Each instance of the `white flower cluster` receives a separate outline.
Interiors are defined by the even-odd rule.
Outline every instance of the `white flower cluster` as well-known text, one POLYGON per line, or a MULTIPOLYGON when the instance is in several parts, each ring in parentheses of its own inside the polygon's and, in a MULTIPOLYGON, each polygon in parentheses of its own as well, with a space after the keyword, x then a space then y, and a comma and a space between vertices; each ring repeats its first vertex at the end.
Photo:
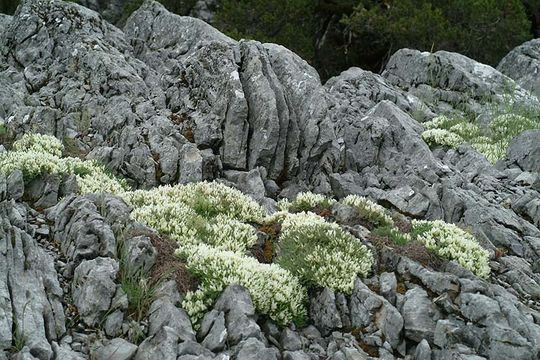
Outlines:
POLYGON ((14 151, 13 151, 0 152, 0 170, 2 173, 9 174, 16 170, 20 170, 23 172, 25 179, 31 179, 42 174, 57 174, 62 172, 62 164, 59 158, 48 153, 14 151))
POLYGON ((341 203, 355 208, 358 212, 360 216, 364 218, 376 226, 393 226, 394 222, 384 207, 366 198, 355 195, 349 195, 342 199, 341 203))
POLYGON ((509 141, 514 137, 524 131, 528 129, 540 128, 540 122, 520 115, 514 114, 504 114, 496 117, 490 124, 490 128, 498 138, 504 137, 509 141))
POLYGON ((321 194, 317 194, 310 192, 300 192, 292 202, 290 202, 286 199, 283 199, 278 202, 278 209, 286 211, 308 211, 318 207, 323 208, 330 208, 336 201, 321 194))
POLYGON ((31 151, 41 153, 46 153, 60 157, 64 149, 64 147, 60 140, 53 136, 48 135, 36 134, 24 134, 22 138, 18 140, 13 143, 13 150, 18 151, 31 151))
POLYGON ((261 264, 256 259, 244 256, 234 252, 220 250, 204 244, 199 245, 182 247, 176 252, 180 256, 186 258, 188 269, 198 276, 201 281, 198 291, 188 293, 184 299, 183 306, 194 321, 198 321, 204 314, 225 287, 231 284, 238 284, 247 288, 258 311, 267 315, 277 323, 281 325, 286 325, 293 321, 301 321, 306 315, 305 304, 308 294, 296 277, 286 270, 275 264, 261 264))
POLYGON ((470 122, 467 122, 463 121, 465 122, 460 122, 454 125, 449 128, 449 131, 454 133, 464 138, 469 138, 477 136, 480 136, 481 132, 481 130, 479 126, 470 122))
POLYGON ((217 182, 200 182, 198 183, 180 184, 172 186, 162 186, 149 190, 140 190, 124 194, 124 198, 132 205, 138 207, 146 205, 158 205, 170 202, 180 202, 195 210, 200 215, 209 218, 214 216, 220 214, 243 221, 261 223, 265 215, 264 209, 258 204, 240 191, 217 182))
POLYGON ((149 226, 177 241, 181 246, 196 245, 204 243, 213 246, 218 249, 236 252, 243 253, 257 242, 257 236, 254 228, 250 225, 224 215, 220 214, 210 219, 207 219, 199 215, 191 208, 183 203, 175 202, 166 202, 162 204, 153 204, 135 208, 131 214, 132 218, 149 226))
POLYGON ((530 118, 515 114, 510 113, 497 116, 493 120, 489 125, 481 127, 474 123, 464 119, 454 118, 449 118, 445 116, 439 116, 430 121, 423 124, 426 130, 422 134, 423 139, 431 146, 441 145, 456 148, 464 142, 470 143, 472 147, 485 156, 490 162, 494 163, 503 158, 506 154, 506 150, 511 140, 516 136, 522 132, 529 129, 540 129, 540 121, 538 117, 534 117, 530 118))
POLYGON ((491 163, 495 163, 499 160, 505 157, 507 146, 508 148, 508 143, 504 141, 500 141, 495 143, 488 142, 484 142, 480 141, 481 142, 476 142, 472 144, 472 147, 478 152, 485 156, 487 160, 491 162, 491 163))
POLYGON ((489 255, 488 251, 482 248, 473 235, 468 233, 456 226, 439 220, 433 221, 413 220, 413 228, 422 227, 428 230, 422 232, 417 235, 417 239, 425 245, 428 249, 433 251, 440 256, 447 259, 456 261, 465 268, 471 271, 480 277, 486 278, 490 275, 489 259, 489 255))
POLYGON ((423 132, 422 135, 423 140, 430 146, 437 146, 435 145, 447 146, 451 148, 456 148, 464 143, 464 139, 460 136, 448 130, 442 129, 430 129, 423 132))
POLYGON ((164 186, 149 190, 140 190, 124 193, 123 197, 135 207, 131 216, 177 241, 179 245, 178 254, 186 259, 188 269, 201 280, 197 291, 187 293, 183 306, 196 324, 227 285, 240 284, 249 290, 258 312, 269 316, 278 323, 283 325, 302 319, 306 312, 305 307, 306 291, 295 276, 278 265, 261 264, 254 257, 249 257, 246 253, 257 241, 256 228, 245 222, 255 222, 262 223, 264 219, 264 210, 251 199, 238 191, 219 183, 202 182, 184 185, 164 186))
POLYGON ((118 194, 125 191, 127 187, 126 183, 116 178, 107 172, 104 167, 94 161, 85 161, 78 158, 67 157, 61 159, 62 145, 56 138, 45 135, 26 135, 13 145, 14 151, 9 151, 0 153, 0 172, 8 174, 16 170, 22 170, 25 180, 29 180, 44 174, 75 175, 79 186, 80 193, 102 192, 106 192, 118 194))
POLYGON ((282 224, 282 231, 279 238, 277 263, 302 279, 307 283, 330 288, 345 293, 350 293, 354 286, 354 279, 359 275, 366 276, 371 269, 373 262, 373 257, 370 251, 356 238, 342 229, 338 224, 326 222, 323 218, 315 214, 303 212, 287 215, 282 224))
POLYGON ((447 116, 442 115, 436 117, 429 121, 425 122, 422 124, 423 126, 426 130, 435 129, 447 128, 447 127, 451 126, 451 124, 455 123, 455 121, 447 116))

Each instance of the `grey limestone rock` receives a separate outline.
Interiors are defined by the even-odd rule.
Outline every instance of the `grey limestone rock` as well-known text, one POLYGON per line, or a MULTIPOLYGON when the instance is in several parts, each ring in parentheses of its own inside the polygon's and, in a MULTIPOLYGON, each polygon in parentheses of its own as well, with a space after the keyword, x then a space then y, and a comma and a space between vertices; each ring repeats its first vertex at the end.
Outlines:
POLYGON ((86 324, 91 326, 97 324, 103 314, 109 310, 111 303, 116 291, 116 286, 115 281, 119 268, 119 264, 115 259, 99 257, 92 260, 84 261, 75 269, 72 285, 73 300, 78 309, 79 314, 86 324))
POLYGON ((138 347, 135 345, 123 339, 119 338, 114 338, 113 340, 107 341, 99 346, 96 350, 92 351, 92 356, 97 360, 129 360, 133 358, 137 351, 138 347))
POLYGON ((333 330, 342 328, 343 326, 339 312, 336 305, 336 299, 335 294, 330 288, 325 288, 314 296, 310 298, 310 307, 309 311, 310 317, 314 323, 314 324, 323 335, 329 335, 333 330))
POLYGON ((433 342, 436 325, 438 320, 442 318, 442 314, 439 309, 435 306, 429 298, 426 291, 418 287, 407 291, 405 295, 403 306, 401 312, 403 316, 404 324, 404 332, 406 337, 417 342, 427 339, 429 342, 433 342))
POLYGON ((167 298, 161 298, 154 301, 150 307, 149 312, 149 336, 152 336, 160 331, 165 326, 175 331, 178 338, 183 341, 195 340, 195 333, 192 327, 189 317, 184 310, 177 307, 167 298))
POLYGON ((400 313, 391 303, 381 296, 374 293, 359 279, 356 279, 350 305, 352 326, 355 328, 365 328, 373 324, 376 328, 380 329, 382 333, 393 349, 397 348, 401 341, 401 336, 404 325, 404 318, 400 313))
POLYGON ((389 60, 382 75, 387 82, 409 92, 422 100, 436 113, 443 113, 449 110, 454 110, 458 103, 469 111, 479 114, 486 110, 483 103, 487 97, 496 102, 503 100, 503 95, 507 95, 512 88, 510 95, 515 97, 516 101, 524 103, 538 103, 538 100, 508 77, 491 67, 477 62, 461 54, 444 51, 439 51, 432 53, 408 49, 400 49, 389 60))
POLYGON ((24 340, 26 349, 39 359, 49 359, 54 354, 50 343, 59 339, 66 332, 62 300, 63 294, 55 268, 52 257, 39 246, 36 241, 27 231, 28 214, 25 206, 16 203, 12 200, 0 202, 0 349, 0 353, 11 348, 14 332, 24 340))
POLYGON ((126 261, 130 264, 130 268, 132 272, 142 271, 143 273, 147 273, 155 263, 157 255, 157 251, 152 244, 150 237, 145 235, 140 235, 138 236, 130 237, 124 240, 123 247, 124 254, 126 261))
POLYGON ((522 133, 512 140, 507 151, 507 163, 518 167, 525 171, 540 173, 540 130, 527 130, 522 133))
POLYGON ((520 45, 508 53, 500 62, 497 67, 499 71, 516 81, 521 87, 530 91, 537 96, 540 95, 540 82, 538 79, 538 74, 540 70, 540 39, 534 39, 520 45))
POLYGON ((177 360, 178 346, 177 346, 179 339, 176 330, 167 326, 162 326, 155 335, 150 336, 141 343, 134 358, 136 360, 149 360, 154 359, 173 360, 177 360))
POLYGON ((236 359, 241 360, 278 360, 280 355, 278 350, 274 348, 268 348, 260 341, 254 338, 250 338, 241 342, 237 347, 235 353, 236 359))

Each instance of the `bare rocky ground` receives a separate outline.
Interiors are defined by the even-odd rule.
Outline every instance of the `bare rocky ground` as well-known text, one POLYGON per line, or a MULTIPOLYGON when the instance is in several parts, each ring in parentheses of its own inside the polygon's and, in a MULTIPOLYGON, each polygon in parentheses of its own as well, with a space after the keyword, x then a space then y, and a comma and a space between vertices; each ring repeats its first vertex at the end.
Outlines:
MULTIPOLYGON (((145 318, 135 320, 119 281, 124 261, 137 269, 154 270, 171 250, 155 232, 129 219, 130 208, 115 195, 76 195, 75 179, 47 176, 26 185, 20 172, 0 176, 0 359, 283 359, 287 360, 322 359, 538 359, 540 355, 540 131, 526 131, 512 142, 505 159, 494 166, 469 146, 432 152, 421 138, 422 121, 454 108, 489 117, 484 101, 503 102, 503 94, 527 105, 537 105, 539 48, 536 39, 517 48, 504 59, 497 70, 455 53, 439 52, 432 55, 408 49, 397 51, 381 76, 354 67, 322 84, 314 68, 284 47, 252 41, 234 41, 198 19, 172 15, 156 2, 148 1, 120 29, 106 22, 99 14, 76 4, 54 0, 27 0, 13 17, 0 15, 0 117, 9 131, 1 137, 6 148, 19 133, 36 132, 58 136, 72 155, 102 161, 137 188, 224 178, 272 210, 278 197, 292 197, 305 188, 340 198, 351 193, 367 196, 412 218, 440 219, 470 228, 491 254, 492 277, 484 281, 453 262, 439 262, 417 256, 420 250, 395 248, 390 244, 373 244, 379 260, 370 279, 358 279, 351 297, 322 288, 310 294, 310 321, 304 328, 280 328, 255 312, 249 293, 238 285, 227 288, 196 332, 179 303, 191 280, 187 274, 162 282, 145 318)), ((358 224, 347 224, 360 238, 366 234, 358 224)), ((336 219, 345 214, 334 208, 336 219)))

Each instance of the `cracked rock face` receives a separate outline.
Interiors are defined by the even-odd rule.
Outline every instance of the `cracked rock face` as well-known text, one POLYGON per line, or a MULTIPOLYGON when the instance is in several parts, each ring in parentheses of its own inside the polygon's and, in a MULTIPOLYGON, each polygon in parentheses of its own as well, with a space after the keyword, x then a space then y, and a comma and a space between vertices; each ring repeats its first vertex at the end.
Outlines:
POLYGON ((525 89, 530 91, 537 96, 540 94, 540 81, 538 76, 540 69, 540 39, 533 39, 515 48, 501 60, 497 67, 499 71, 516 81, 519 85, 525 89))
MULTIPOLYGON (((524 132, 512 141, 505 160, 493 166, 470 146, 432 151, 422 139, 423 121, 462 105, 483 120, 490 118, 483 99, 499 101, 511 85, 516 101, 537 105, 536 69, 540 44, 533 40, 512 51, 499 65, 499 71, 458 54, 441 51, 433 54, 404 49, 395 53, 381 76, 353 67, 322 85, 315 70, 293 53, 279 45, 248 41, 235 41, 198 19, 173 15, 157 2, 147 1, 127 20, 123 31, 105 21, 124 2, 117 0, 104 7, 101 1, 83 1, 104 16, 79 5, 58 0, 26 0, 14 16, 0 15, 0 120, 8 126, 7 143, 26 132, 50 133, 63 141, 68 155, 102 161, 115 173, 123 176, 135 187, 148 188, 159 185, 224 178, 272 210, 278 194, 289 196, 308 189, 340 198, 349 194, 364 195, 413 218, 440 219, 469 228, 491 254, 492 277, 484 281, 452 261, 432 269, 388 248, 379 249, 380 264, 371 278, 357 279, 351 296, 320 288, 310 295, 310 326, 280 329, 269 320, 257 316, 249 291, 237 285, 228 286, 196 329, 180 306, 182 298, 173 281, 164 284, 150 306, 150 314, 139 323, 127 321, 129 300, 119 281, 121 257, 134 268, 150 271, 159 259, 151 240, 156 233, 129 219, 130 207, 117 196, 102 194, 78 196, 72 179, 49 175, 25 182, 21 172, 0 175, 0 360, 21 338, 25 344, 14 358, 21 359, 294 359, 405 359, 408 355, 420 359, 537 359, 540 353, 540 174, 537 130, 524 132), (103 323, 102 339, 86 330, 103 323)), ((345 223, 354 216, 350 207, 336 205, 332 210, 336 219, 345 223)), ((198 1, 193 13, 206 11, 213 1, 198 1)))
POLYGON ((39 359, 51 359, 53 352, 50 343, 57 340, 66 332, 62 302, 63 294, 59 284, 58 277, 52 257, 39 247, 27 223, 27 207, 12 201, 2 201, 0 205, 0 312, 0 350, 4 351, 10 349, 15 337, 22 340, 33 356, 39 359))

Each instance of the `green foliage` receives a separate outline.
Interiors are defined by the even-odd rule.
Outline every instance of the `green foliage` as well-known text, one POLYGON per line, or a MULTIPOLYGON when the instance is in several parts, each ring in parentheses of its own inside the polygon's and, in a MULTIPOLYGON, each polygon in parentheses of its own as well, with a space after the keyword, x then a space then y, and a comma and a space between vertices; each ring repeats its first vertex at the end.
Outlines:
POLYGON ((282 210, 293 212, 297 212, 308 211, 312 210, 316 208, 323 209, 330 209, 335 201, 335 200, 327 198, 327 197, 321 194, 316 194, 309 192, 300 192, 292 202, 290 202, 286 199, 281 199, 278 203, 278 207, 282 210))
POLYGON ((189 292, 184 299, 183 306, 191 317, 194 323, 200 320, 219 295, 228 285, 237 284, 246 287, 249 291, 257 311, 268 316, 280 325, 286 325, 293 321, 298 325, 303 323, 306 314, 305 303, 308 295, 296 277, 287 270, 275 264, 261 264, 256 259, 232 252, 202 244, 195 246, 180 247, 177 253, 186 259, 188 265, 188 269, 200 279, 199 288, 194 292, 189 292))
POLYGON ((191 208, 181 203, 165 203, 158 205, 149 205, 136 208, 132 213, 133 218, 151 227, 168 236, 183 246, 200 244, 204 243, 225 250, 243 253, 257 242, 257 237, 254 228, 250 225, 224 215, 220 214, 212 218, 207 219, 199 215, 191 208))
POLYGON ((13 324, 12 345, 9 351, 14 354, 15 354, 21 351, 22 351, 26 344, 26 340, 23 334, 22 329, 20 329, 16 320, 15 319, 13 324))
POLYGON ((309 286, 314 286, 328 287, 339 292, 350 293, 354 286, 354 281, 358 275, 366 276, 371 269, 373 257, 370 251, 356 238, 343 230, 338 224, 326 222, 323 218, 312 213, 298 213, 287 216, 282 224, 282 231, 279 238, 277 263, 295 275, 299 277, 309 286))
POLYGON ((122 270, 122 267, 119 273, 119 281, 122 289, 127 296, 129 305, 128 310, 128 315, 136 321, 141 321, 147 316, 150 306, 154 299, 155 290, 155 286, 149 283, 147 276, 140 271, 136 272, 131 272, 128 270, 122 270))
MULTIPOLYGON (((532 108, 520 110, 513 107, 513 111, 519 111, 529 117, 518 114, 510 113, 495 114, 490 124, 478 123, 474 117, 470 118, 466 118, 461 116, 439 116, 428 122, 424 123, 425 130, 422 134, 422 138, 431 146, 444 146, 454 148, 458 147, 464 143, 470 143, 472 147, 485 156, 490 162, 494 163, 505 157, 507 148, 511 140, 522 132, 529 129, 540 129, 540 109, 532 108)), ((508 111, 503 104, 503 109, 494 109, 496 113, 500 111, 508 111)))
POLYGON ((374 229, 375 234, 381 237, 386 237, 398 245, 406 245, 412 241, 411 235, 403 232, 396 228, 392 226, 385 226, 374 229))
POLYGON ((127 201, 136 207, 140 207, 148 205, 162 205, 172 203, 181 203, 190 208, 199 215, 207 219, 214 217, 220 214, 242 221, 260 223, 265 215, 264 209, 249 197, 238 190, 229 187, 218 182, 201 182, 183 185, 167 186, 163 186, 148 190, 139 190, 127 193, 123 195, 127 201))
POLYGON ((117 252, 119 255, 119 266, 118 279, 122 289, 128 298, 128 316, 132 319, 138 322, 146 318, 150 307, 155 298, 155 290, 159 284, 151 283, 149 279, 149 273, 141 269, 133 269, 127 255, 123 238, 119 237, 117 245, 117 252))
POLYGON ((436 50, 446 50, 458 52, 487 64, 496 65, 504 55, 514 47, 531 38, 530 29, 531 25, 521 1, 517 0, 502 1, 496 0, 404 0, 394 1, 362 0, 350 15, 344 17, 342 21, 351 36, 351 48, 368 58, 374 57, 384 61, 384 58, 400 48, 408 47, 425 51, 436 50))
MULTIPOLYGON (((201 182, 186 185, 164 186, 149 190, 139 190, 132 192, 127 192, 121 195, 135 208, 131 216, 177 241, 179 245, 178 254, 186 260, 188 270, 200 279, 199 287, 196 291, 186 294, 183 306, 196 324, 227 285, 240 284, 249 290, 257 310, 261 313, 267 315, 280 324, 285 325, 292 321, 300 323, 305 315, 305 303, 306 291, 300 284, 297 278, 288 271, 276 265, 261 264, 254 258, 247 255, 248 250, 258 241, 255 228, 247 222, 263 222, 264 210, 251 199, 239 191, 218 183, 201 182)), ((137 290, 137 283, 129 282, 128 290, 132 291, 137 290)))
POLYGON ((454 225, 439 220, 435 221, 424 221, 414 220, 412 224, 416 235, 416 239, 425 245, 427 249, 432 251, 443 258, 450 260, 454 260, 467 269, 471 271, 480 277, 486 278, 490 275, 489 254, 487 250, 483 249, 474 236, 454 225))
POLYGON ((344 204, 353 207, 358 211, 358 215, 376 227, 383 226, 393 226, 394 223, 387 210, 383 207, 366 198, 355 195, 350 195, 340 200, 344 204))
POLYGON ((117 193, 124 192, 127 188, 127 183, 122 179, 118 179, 112 174, 102 165, 95 161, 85 161, 78 158, 70 158, 72 157, 60 158, 63 148, 59 140, 52 136, 35 134, 22 136, 23 138, 14 142, 12 151, 7 151, 0 153, 0 173, 9 174, 16 170, 20 170, 23 174, 25 181, 29 181, 44 174, 49 174, 68 175, 72 174, 76 175, 77 180, 81 193, 97 193, 102 192, 117 193))
POLYGON ((15 11, 20 2, 20 0, 0 0, 0 13, 7 14, 13 14, 15 11))
POLYGON ((315 6, 313 0, 291 0, 287 1, 273 0, 221 0, 220 5, 215 17, 215 26, 235 39, 253 39, 263 42, 271 42, 280 44, 292 50, 308 61, 313 61, 315 50, 315 36, 317 29, 317 20, 315 16, 315 6))

